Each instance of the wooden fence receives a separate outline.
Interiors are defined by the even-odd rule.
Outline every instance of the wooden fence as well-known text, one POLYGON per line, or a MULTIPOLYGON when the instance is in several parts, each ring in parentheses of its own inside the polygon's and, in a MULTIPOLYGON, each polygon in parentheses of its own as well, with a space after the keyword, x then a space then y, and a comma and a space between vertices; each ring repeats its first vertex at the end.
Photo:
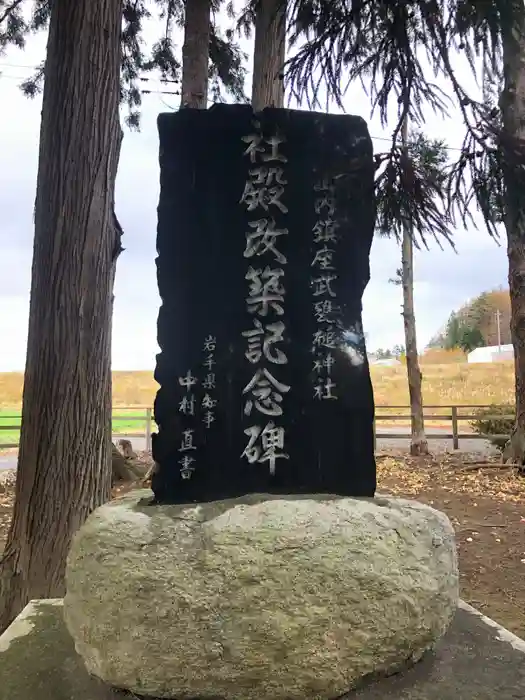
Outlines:
MULTIPOLYGON (((462 439, 476 440, 509 439, 511 434, 481 434, 473 432, 460 432, 460 424, 469 421, 479 419, 475 412, 481 409, 498 408, 493 405, 426 405, 424 409, 424 415, 425 427, 431 429, 426 431, 426 440, 452 440, 453 449, 458 450, 462 439), (451 432, 444 432, 440 427, 443 422, 450 424, 451 432), (438 432, 431 432, 433 422, 441 424, 438 432), (427 413, 430 409, 433 413, 427 413)), ((389 421, 399 421, 410 422, 411 414, 400 414, 382 413, 386 410, 390 411, 404 409, 410 410, 410 406, 395 406, 377 405, 375 414, 374 427, 375 438, 394 439, 410 439, 410 427, 404 432, 381 432, 379 426, 389 421)), ((483 420, 500 420, 505 419, 514 420, 515 416, 511 414, 485 414, 483 420)))
MULTIPOLYGON (((115 440, 120 436, 140 437, 145 438, 145 449, 151 450, 151 441, 153 418, 153 411, 151 407, 141 406, 128 406, 116 408, 112 416, 113 426, 119 428, 113 432, 115 440), (115 426, 114 423, 121 421, 142 424, 142 426, 138 425, 139 431, 132 428, 122 431, 120 426, 115 426), (127 415, 119 414, 119 411, 134 411, 134 415, 127 415), (143 412, 139 415, 135 415, 139 411, 143 412)), ((2 436, 2 431, 20 431, 20 424, 14 425, 4 425, 0 424, 0 449, 13 448, 18 447, 18 443, 4 443, 1 438, 2 436)), ((20 416, 1 416, 2 420, 20 420, 20 416)))
MULTIPOLYGON (((452 441, 453 449, 459 449, 460 441, 466 439, 472 440, 477 439, 482 440, 492 438, 508 439, 510 435, 482 435, 471 432, 460 432, 460 424, 477 418, 475 411, 481 408, 489 408, 489 406, 455 405, 429 405, 424 408, 424 417, 427 426, 431 428, 431 423, 436 422, 440 424, 439 432, 427 432, 427 439, 448 440, 452 441), (451 426, 450 432, 444 432, 441 425, 445 422, 451 426)), ((145 438, 145 449, 150 450, 153 419, 153 412, 150 407, 140 406, 118 407, 113 416, 113 423, 121 421, 142 424, 141 429, 137 430, 129 428, 122 430, 122 426, 115 426, 114 437, 124 436, 145 438), (135 411, 135 415, 124 415, 123 411, 135 411), (141 415, 136 415, 136 411, 143 411, 141 415)), ((377 405, 374 424, 375 437, 391 440, 401 439, 408 440, 411 429, 406 428, 404 432, 396 432, 384 431, 384 424, 397 421, 410 422, 410 413, 397 414, 390 411, 406 410, 410 412, 410 406, 395 406, 377 405)), ((0 425, 0 449, 17 447, 19 443, 3 443, 1 439, 2 431, 20 431, 20 424, 14 425, 0 425)), ((514 415, 486 415, 483 419, 514 419, 514 415)), ((3 420, 19 420, 19 416, 2 416, 3 420)))

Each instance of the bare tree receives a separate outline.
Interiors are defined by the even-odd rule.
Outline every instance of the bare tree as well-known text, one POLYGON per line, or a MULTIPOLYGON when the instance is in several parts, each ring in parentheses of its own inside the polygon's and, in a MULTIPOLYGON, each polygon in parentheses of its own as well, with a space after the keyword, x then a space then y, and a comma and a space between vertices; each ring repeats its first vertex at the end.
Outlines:
POLYGON ((119 116, 120 43, 122 12, 122 0, 53 0, 51 11, 43 99, 35 217, 35 230, 27 355, 23 397, 23 408, 14 515, 0 567, 0 630, 4 629, 30 599, 63 596, 65 564, 72 536, 92 510, 109 499, 111 479, 111 324, 116 261, 121 249, 121 230, 114 213, 114 191, 121 139, 119 116))

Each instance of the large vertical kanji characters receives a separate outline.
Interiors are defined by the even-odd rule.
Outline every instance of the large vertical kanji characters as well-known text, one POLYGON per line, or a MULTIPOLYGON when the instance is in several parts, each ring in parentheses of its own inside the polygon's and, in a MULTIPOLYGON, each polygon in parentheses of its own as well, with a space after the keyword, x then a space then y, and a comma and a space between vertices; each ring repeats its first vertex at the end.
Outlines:
POLYGON ((153 457, 158 466, 151 486, 158 502, 188 503, 237 497, 247 493, 373 495, 375 487, 372 390, 361 322, 362 296, 369 277, 369 253, 375 224, 373 146, 362 118, 269 108, 257 114, 247 105, 215 105, 208 110, 182 110, 159 118, 161 179, 157 241, 159 294, 162 300, 158 325, 159 352, 155 374, 159 386, 154 409, 159 432, 153 436, 153 457))
POLYGON ((249 440, 241 456, 251 464, 268 462, 270 474, 275 475, 277 459, 290 459, 285 447, 285 428, 267 419, 283 416, 283 399, 292 388, 278 379, 278 366, 289 362, 285 351, 277 345, 283 344, 286 327, 283 319, 285 312, 285 268, 287 258, 280 248, 280 242, 290 233, 286 227, 278 227, 274 216, 288 214, 288 209, 284 197, 287 181, 284 168, 288 160, 280 148, 286 140, 278 134, 264 138, 260 130, 260 122, 254 121, 254 132, 242 138, 246 146, 244 154, 255 167, 250 168, 240 202, 254 219, 249 221, 244 256, 252 262, 244 276, 248 283, 247 311, 254 316, 253 327, 243 331, 242 336, 247 340, 245 357, 253 367, 252 377, 243 389, 244 415, 254 421, 244 431, 249 440))

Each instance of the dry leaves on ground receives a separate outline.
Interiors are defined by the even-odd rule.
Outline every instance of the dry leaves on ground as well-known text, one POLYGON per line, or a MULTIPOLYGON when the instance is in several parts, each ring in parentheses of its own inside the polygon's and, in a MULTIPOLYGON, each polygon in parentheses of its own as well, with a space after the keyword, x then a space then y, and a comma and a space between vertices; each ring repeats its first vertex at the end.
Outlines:
POLYGON ((495 460, 486 465, 478 461, 475 456, 449 454, 419 458, 412 458, 399 452, 392 453, 378 455, 378 473, 379 491, 422 501, 447 514, 455 530, 459 556, 461 595, 465 600, 521 637, 525 637, 525 480, 513 468, 502 468, 495 460))
POLYGON ((391 493, 415 496, 428 490, 429 486, 433 488, 439 487, 447 491, 495 498, 499 500, 517 503, 525 503, 525 478, 520 478, 512 467, 502 467, 496 459, 488 459, 480 462, 474 456, 446 453, 424 457, 410 457, 400 451, 390 451, 386 453, 379 453, 377 459, 379 489, 385 483, 391 493))

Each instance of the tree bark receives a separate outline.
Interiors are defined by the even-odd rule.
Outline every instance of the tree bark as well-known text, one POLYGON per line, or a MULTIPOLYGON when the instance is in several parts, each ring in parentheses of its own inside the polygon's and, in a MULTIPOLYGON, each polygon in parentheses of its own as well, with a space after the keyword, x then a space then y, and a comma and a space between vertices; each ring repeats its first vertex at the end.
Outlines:
MULTIPOLYGON (((411 435, 410 454, 415 456, 428 454, 428 445, 424 428, 422 389, 422 374, 420 370, 417 345, 416 327, 413 292, 414 287, 413 272, 413 233, 407 224, 403 227, 402 250, 402 264, 403 312, 405 340, 407 373, 409 389, 411 421, 411 435)), ((406 119, 402 131, 403 146, 406 146, 408 139, 408 124, 406 119)))
POLYGON ((523 165, 525 154, 525 9, 522 0, 509 0, 512 5, 513 21, 511 26, 504 26, 503 33, 504 86, 500 102, 503 121, 502 145, 506 196, 505 224, 508 242, 509 282, 511 305, 511 333, 515 359, 516 423, 506 455, 507 461, 525 466, 525 178, 523 172, 523 165))
POLYGON ((211 9, 211 0, 186 0, 185 7, 185 30, 183 47, 181 107, 189 107, 203 109, 207 109, 209 58, 209 49, 211 25, 210 15, 211 9))
POLYGON ((286 37, 286 10, 283 0, 261 0, 256 16, 253 77, 252 88, 252 105, 255 112, 259 111, 269 106, 278 107, 284 107, 284 72, 286 37))
POLYGON ((122 232, 114 214, 114 190, 122 132, 119 123, 119 96, 121 0, 54 0, 51 13, 44 86, 35 214, 35 229, 27 352, 15 508, 4 556, 0 563, 0 632, 9 624, 30 599, 63 596, 66 558, 73 534, 93 510, 110 498, 111 478, 111 328, 115 269, 122 232))

